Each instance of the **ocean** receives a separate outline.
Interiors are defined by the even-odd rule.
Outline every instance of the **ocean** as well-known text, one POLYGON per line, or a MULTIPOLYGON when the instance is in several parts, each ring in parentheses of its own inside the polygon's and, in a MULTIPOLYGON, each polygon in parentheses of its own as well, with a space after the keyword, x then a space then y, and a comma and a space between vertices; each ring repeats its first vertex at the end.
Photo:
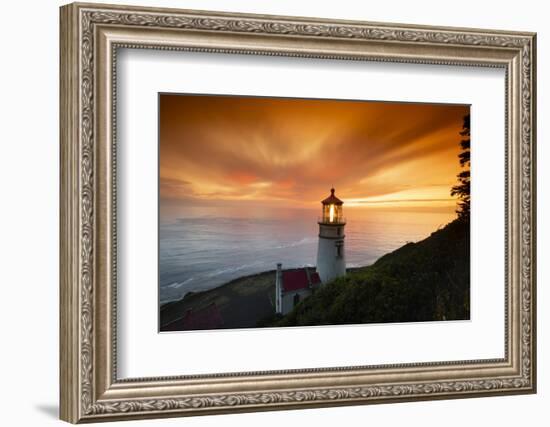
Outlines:
MULTIPOLYGON (((274 269, 279 261, 283 264, 283 269, 307 266, 315 266, 318 240, 318 226, 317 221, 320 211, 304 210, 275 210, 267 212, 256 212, 245 215, 231 214, 223 210, 210 208, 179 217, 160 221, 159 232, 160 303, 182 298, 187 292, 208 290, 240 277, 274 269)), ((383 255, 396 249, 407 243, 421 240, 454 219, 454 212, 384 210, 375 208, 348 208, 345 212, 347 223, 345 229, 345 253, 348 268, 370 265, 383 255)))

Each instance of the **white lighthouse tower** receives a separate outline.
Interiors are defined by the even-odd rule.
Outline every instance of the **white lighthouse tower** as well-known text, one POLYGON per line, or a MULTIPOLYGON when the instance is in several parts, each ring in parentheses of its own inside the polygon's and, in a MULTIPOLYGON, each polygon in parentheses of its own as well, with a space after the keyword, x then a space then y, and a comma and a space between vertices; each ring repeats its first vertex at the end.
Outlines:
POLYGON ((343 202, 334 195, 335 191, 332 187, 330 196, 322 201, 322 215, 319 219, 319 236, 317 260, 317 271, 323 284, 326 283, 337 277, 345 275, 346 269, 344 243, 345 233, 344 235, 345 221, 343 214, 343 202))

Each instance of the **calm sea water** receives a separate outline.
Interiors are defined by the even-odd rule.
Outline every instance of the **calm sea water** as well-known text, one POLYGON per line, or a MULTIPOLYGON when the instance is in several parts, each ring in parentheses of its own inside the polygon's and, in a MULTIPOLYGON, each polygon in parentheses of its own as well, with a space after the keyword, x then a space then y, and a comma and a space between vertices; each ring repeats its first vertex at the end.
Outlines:
MULTIPOLYGON (((315 266, 318 237, 317 211, 301 210, 252 215, 248 217, 223 215, 223 211, 207 210, 201 213, 160 222, 160 303, 181 298, 189 291, 198 291, 211 289, 236 278, 276 268, 276 263, 281 262, 284 268, 315 266)), ((451 212, 404 212, 370 209, 348 208, 346 214, 345 244, 347 267, 368 266, 381 256, 400 247, 406 243, 421 240, 440 227, 451 221, 455 215, 451 212)))

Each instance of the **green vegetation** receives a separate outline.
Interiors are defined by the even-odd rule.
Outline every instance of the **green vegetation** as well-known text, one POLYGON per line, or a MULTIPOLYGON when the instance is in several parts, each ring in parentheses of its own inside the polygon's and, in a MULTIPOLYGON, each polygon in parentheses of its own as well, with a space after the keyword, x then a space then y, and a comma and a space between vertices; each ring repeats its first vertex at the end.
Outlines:
POLYGON ((213 303, 218 307, 224 322, 222 328, 236 328, 348 324, 428 321, 469 319, 469 288, 470 278, 469 255, 469 222, 457 219, 420 242, 407 244, 393 252, 382 257, 371 266, 348 270, 346 276, 324 285, 297 305, 287 316, 275 315, 273 303, 275 270, 239 278, 212 290, 187 294, 183 299, 162 305, 160 314, 161 330, 168 330, 166 325, 178 320, 190 309, 199 310, 213 303))
POLYGON ((416 243, 409 243, 391 253, 384 256, 371 266, 349 270, 345 277, 341 277, 323 286, 295 307, 293 311, 281 318, 264 319, 257 326, 293 326, 428 321, 469 319, 469 293, 470 275, 469 252, 469 223, 458 218, 424 240, 416 243))
POLYGON ((459 156, 459 161, 460 165, 463 170, 457 175, 458 184, 452 187, 450 193, 453 196, 457 196, 459 200, 458 202, 456 211, 458 218, 464 221, 468 221, 470 214, 470 142, 470 114, 463 117, 463 128, 460 134, 462 137, 460 144, 462 150, 459 156))

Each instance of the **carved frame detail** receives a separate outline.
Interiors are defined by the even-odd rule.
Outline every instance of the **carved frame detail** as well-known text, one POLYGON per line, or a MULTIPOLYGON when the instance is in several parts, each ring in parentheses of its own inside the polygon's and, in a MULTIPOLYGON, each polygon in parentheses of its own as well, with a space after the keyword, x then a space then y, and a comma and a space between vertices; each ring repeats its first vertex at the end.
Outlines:
MULTIPOLYGON (((340 21, 334 22, 311 19, 80 4, 72 4, 61 8, 61 145, 62 149, 61 250, 61 418, 71 422, 90 421, 303 407, 487 395, 499 393, 531 393, 535 391, 535 124, 535 34, 340 21), (506 357, 502 360, 475 361, 375 367, 361 367, 275 372, 119 381, 116 376, 116 294, 106 296, 100 276, 108 273, 116 282, 116 258, 108 268, 102 265, 111 253, 98 257, 106 230, 114 230, 116 220, 115 185, 108 201, 98 187, 108 188, 113 181, 103 182, 98 156, 100 134, 115 135, 116 50, 121 47, 185 50, 262 55, 277 55, 339 59, 504 67, 507 73, 507 137, 511 155, 507 167, 509 194, 508 229, 517 231, 506 236, 511 247, 508 261, 514 278, 507 289, 506 357), (223 35, 228 39, 235 38, 235 45, 206 46, 156 42, 144 43, 127 36, 124 42, 101 34, 121 29, 131 36, 136 29, 143 34, 170 32, 176 34, 223 35), (301 378, 303 386, 285 389, 282 382, 259 390, 224 391, 227 381, 251 381, 271 376, 278 380, 301 378), (349 371, 365 374, 365 382, 342 385, 329 379, 349 371), (173 392, 191 380, 210 384, 211 393, 173 392), (245 46, 238 44, 248 36, 253 40, 286 40, 286 47, 245 46), (323 387, 307 379, 317 374, 328 377, 323 387), (100 123, 97 112, 106 98, 111 101, 100 123), (403 374, 435 375, 426 380, 411 380, 403 374), (103 66, 112 78, 97 83, 103 66), (109 325, 104 332, 97 331, 99 321, 109 325), (113 216, 106 218, 102 206, 106 205, 113 216), (378 381, 368 382, 369 375, 377 375, 378 381), (393 51, 393 46, 401 46, 402 52, 393 51), (110 58, 97 56, 110 51, 110 58), (360 53, 364 41, 367 54, 360 53), (492 369, 509 369, 495 374, 492 369), (97 91, 111 91, 107 97, 97 91), (151 390, 155 384, 164 391, 151 390), (98 43, 109 48, 102 51, 98 43), (100 306, 107 300, 110 307, 100 306)), ((116 169, 116 154, 103 154, 112 164, 111 175, 116 169)), ((107 244, 116 249, 115 231, 107 244)))

